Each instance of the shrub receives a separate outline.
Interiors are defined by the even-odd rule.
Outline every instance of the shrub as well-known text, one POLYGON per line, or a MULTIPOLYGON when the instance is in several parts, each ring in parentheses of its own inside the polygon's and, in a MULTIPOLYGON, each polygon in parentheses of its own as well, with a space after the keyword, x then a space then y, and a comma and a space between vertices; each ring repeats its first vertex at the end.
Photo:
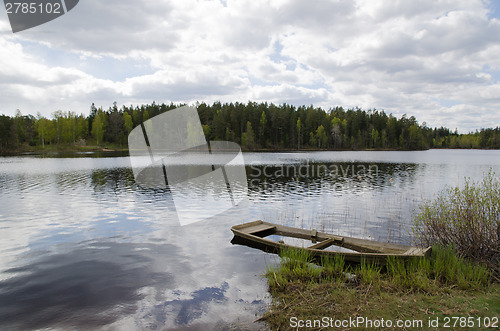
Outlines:
POLYGON ((490 170, 480 183, 476 183, 467 178, 464 188, 447 188, 439 193, 434 201, 427 201, 422 204, 419 212, 414 219, 413 231, 418 245, 426 246, 439 244, 444 247, 452 246, 460 256, 487 264, 498 272, 500 253, 500 183, 494 172, 490 170))

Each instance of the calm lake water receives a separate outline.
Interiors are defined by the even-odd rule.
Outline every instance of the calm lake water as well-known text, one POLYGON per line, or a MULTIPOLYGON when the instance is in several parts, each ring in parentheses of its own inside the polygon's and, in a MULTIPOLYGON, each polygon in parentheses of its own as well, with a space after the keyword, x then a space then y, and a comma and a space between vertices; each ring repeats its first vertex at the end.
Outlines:
MULTIPOLYGON (((263 277, 267 265, 277 262, 276 257, 251 248, 231 244, 231 225, 259 219, 309 229, 314 228, 337 234, 401 243, 411 243, 411 216, 422 200, 430 198, 446 186, 463 185, 465 176, 478 181, 491 168, 500 175, 500 151, 431 150, 411 152, 321 152, 299 153, 244 153, 248 182, 248 201, 212 219, 180 227, 169 191, 146 189, 135 184, 129 158, 124 156, 81 154, 63 158, 33 156, 0 158, 0 330, 89 328, 111 330, 157 330, 258 329, 263 326, 253 323, 270 303, 263 277)), ((201 192, 210 188, 198 187, 201 192)))

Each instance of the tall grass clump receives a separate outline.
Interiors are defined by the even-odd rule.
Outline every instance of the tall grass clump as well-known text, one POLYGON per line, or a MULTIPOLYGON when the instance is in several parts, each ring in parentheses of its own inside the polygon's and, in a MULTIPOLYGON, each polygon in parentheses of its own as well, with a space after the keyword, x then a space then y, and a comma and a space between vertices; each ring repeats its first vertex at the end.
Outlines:
POLYGON ((381 273, 382 267, 375 264, 368 263, 363 259, 359 267, 354 271, 358 276, 360 280, 366 284, 373 285, 377 288, 381 287, 380 286, 381 273))
POLYGON ((316 282, 320 279, 321 273, 321 269, 316 265, 312 263, 313 259, 309 252, 305 250, 297 248, 285 248, 280 253, 280 264, 276 267, 269 267, 266 273, 270 286, 279 290, 291 282, 316 282))
POLYGON ((408 261, 404 261, 393 257, 388 257, 386 267, 387 273, 390 278, 392 283, 399 286, 403 289, 408 289, 419 292, 436 292, 437 288, 442 287, 455 286, 464 290, 478 290, 487 287, 490 281, 490 272, 486 267, 458 256, 452 247, 448 247, 444 248, 438 245, 433 247, 431 258, 414 258, 408 261))
POLYGON ((321 275, 323 279, 330 281, 341 280, 345 280, 345 272, 347 268, 343 255, 335 255, 333 256, 322 256, 320 263, 323 269, 321 275))
POLYGON ((453 247, 460 256, 468 258, 474 261, 485 263, 498 273, 498 267, 500 260, 500 182, 498 177, 491 169, 481 182, 476 182, 466 179, 464 188, 448 188, 440 192, 434 200, 424 202, 414 220, 413 230, 418 244, 422 246, 439 245, 443 247, 453 247))
POLYGON ((289 289, 299 286, 327 284, 337 289, 353 288, 367 292, 371 290, 378 292, 385 291, 411 293, 429 293, 434 294, 449 290, 453 288, 476 291, 488 288, 491 282, 492 273, 486 266, 457 255, 453 247, 443 247, 435 244, 430 257, 415 257, 407 260, 392 256, 388 256, 385 265, 372 264, 363 259, 360 264, 354 265, 346 264, 343 256, 339 255, 324 257, 319 261, 311 256, 308 251, 294 248, 286 248, 280 252, 280 264, 276 266, 271 266, 267 268, 266 276, 272 293, 285 292, 289 289))

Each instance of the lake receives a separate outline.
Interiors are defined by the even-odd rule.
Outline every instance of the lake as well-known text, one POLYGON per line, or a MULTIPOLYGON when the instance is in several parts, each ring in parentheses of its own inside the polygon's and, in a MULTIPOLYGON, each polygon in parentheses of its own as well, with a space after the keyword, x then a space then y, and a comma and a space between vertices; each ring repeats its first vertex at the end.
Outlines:
MULTIPOLYGON (((268 265, 276 263, 277 257, 248 247, 231 244, 231 225, 260 219, 280 224, 396 243, 411 243, 411 217, 422 201, 431 198, 446 186, 463 185, 465 176, 478 181, 491 168, 500 175, 500 152, 483 150, 430 150, 406 152, 395 151, 264 153, 244 153, 248 184, 246 201, 214 218, 184 226, 179 224, 170 190, 144 188, 135 183, 129 157, 112 154, 72 154, 59 157, 24 156, 0 158, 0 329, 7 330, 50 328, 55 329, 82 328, 113 330, 157 330, 258 329, 263 326, 253 323, 271 302, 263 275, 268 265)), ((210 187, 194 187, 193 191, 206 192, 210 187)))

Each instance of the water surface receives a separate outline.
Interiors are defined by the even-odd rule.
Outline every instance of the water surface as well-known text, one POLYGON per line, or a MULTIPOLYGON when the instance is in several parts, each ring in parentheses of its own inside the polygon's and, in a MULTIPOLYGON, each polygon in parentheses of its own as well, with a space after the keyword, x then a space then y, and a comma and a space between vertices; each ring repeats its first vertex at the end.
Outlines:
MULTIPOLYGON (((135 183, 127 156, 94 157, 82 154, 64 158, 46 158, 34 156, 0 158, 0 329, 74 328, 133 329, 258 329, 263 326, 253 322, 269 303, 265 280, 261 277, 267 265, 275 262, 277 257, 243 246, 231 245, 231 225, 260 219, 281 224, 397 243, 411 243, 411 216, 422 200, 430 198, 447 185, 463 185, 465 176, 477 181, 491 168, 500 174, 500 151, 431 150, 414 152, 322 152, 300 153, 248 153, 244 155, 248 179, 248 202, 210 220, 180 227, 169 190, 141 188, 135 183)), ((208 187, 193 188, 203 191, 208 187)))

